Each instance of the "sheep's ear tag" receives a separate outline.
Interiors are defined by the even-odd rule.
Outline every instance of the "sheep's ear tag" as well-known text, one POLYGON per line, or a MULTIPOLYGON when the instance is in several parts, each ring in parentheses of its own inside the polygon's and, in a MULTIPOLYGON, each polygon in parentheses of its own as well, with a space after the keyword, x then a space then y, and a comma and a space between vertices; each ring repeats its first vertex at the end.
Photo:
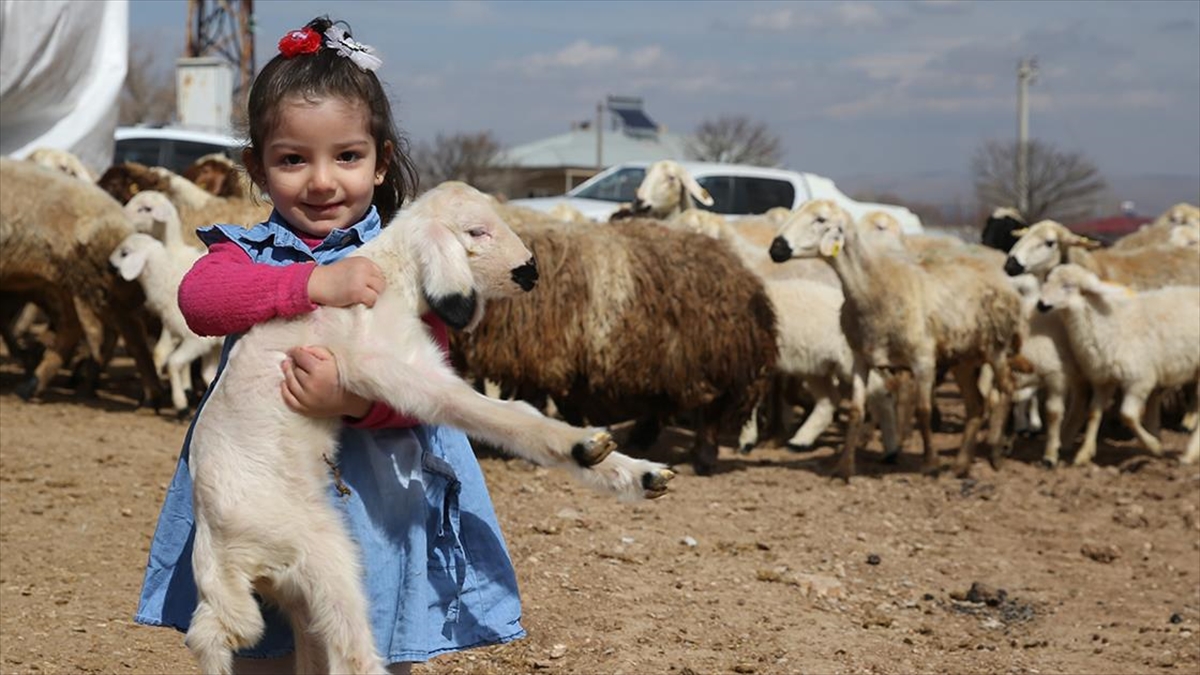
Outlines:
POLYGON ((832 258, 836 258, 840 252, 841 248, 841 241, 835 241, 832 246, 830 257, 832 258))

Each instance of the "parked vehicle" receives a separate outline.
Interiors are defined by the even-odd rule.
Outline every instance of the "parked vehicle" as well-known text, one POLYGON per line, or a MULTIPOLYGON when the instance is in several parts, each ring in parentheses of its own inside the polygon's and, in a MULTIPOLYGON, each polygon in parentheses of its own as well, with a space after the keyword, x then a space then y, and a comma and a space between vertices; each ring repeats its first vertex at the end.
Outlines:
MULTIPOLYGON (((713 206, 704 208, 733 218, 764 213, 775 206, 793 209, 812 199, 833 199, 857 218, 872 210, 886 211, 896 217, 906 233, 918 233, 923 229, 918 217, 907 208, 900 206, 856 201, 842 193, 830 179, 815 174, 747 165, 695 162, 679 162, 715 200, 713 206)), ((561 196, 510 200, 510 203, 549 212, 555 205, 566 202, 593 220, 604 221, 623 204, 631 203, 648 167, 653 162, 628 162, 610 167, 561 196)))
POLYGON ((239 163, 244 142, 231 136, 178 127, 134 127, 117 127, 114 136, 116 144, 113 163, 132 161, 151 166, 160 166, 179 173, 201 157, 213 153, 222 153, 239 163))

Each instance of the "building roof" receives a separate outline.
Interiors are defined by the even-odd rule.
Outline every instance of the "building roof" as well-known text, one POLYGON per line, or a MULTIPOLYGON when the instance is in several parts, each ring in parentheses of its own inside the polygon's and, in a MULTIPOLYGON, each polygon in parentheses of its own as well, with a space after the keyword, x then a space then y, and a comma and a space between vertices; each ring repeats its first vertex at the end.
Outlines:
MULTIPOLYGON (((596 132, 594 126, 586 129, 575 129, 565 133, 510 148, 501 153, 500 160, 507 165, 522 168, 593 167, 597 165, 596 132)), ((685 139, 681 135, 660 132, 652 136, 633 137, 618 129, 605 128, 602 135, 601 164, 605 167, 620 163, 634 161, 655 161, 664 159, 685 160, 685 139)))
POLYGON ((1148 217, 1121 215, 1096 219, 1073 224, 1070 229, 1078 233, 1088 235, 1110 237, 1118 237, 1135 231, 1141 226, 1154 220, 1148 217))

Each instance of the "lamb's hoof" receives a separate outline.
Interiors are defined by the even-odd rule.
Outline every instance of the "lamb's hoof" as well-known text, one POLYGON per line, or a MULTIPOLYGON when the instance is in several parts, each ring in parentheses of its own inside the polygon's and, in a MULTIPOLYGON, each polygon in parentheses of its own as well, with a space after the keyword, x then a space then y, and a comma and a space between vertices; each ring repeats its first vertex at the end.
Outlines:
POLYGON ((594 466, 603 461, 616 448, 616 444, 609 432, 605 431, 599 431, 591 438, 586 441, 575 444, 571 452, 572 456, 580 466, 586 468, 594 466))
POLYGON ((1040 465, 1044 468, 1049 470, 1053 470, 1057 468, 1058 464, 1057 460, 1046 458, 1040 459, 1040 465))
POLYGON ((645 499, 656 499, 666 494, 668 490, 668 482, 674 478, 676 474, 669 469, 662 469, 651 472, 647 472, 642 475, 642 484, 645 494, 645 499))
POLYGON ((890 465, 894 465, 898 463, 901 452, 898 448, 897 450, 886 451, 882 459, 882 463, 890 465))
POLYGON ((927 463, 922 466, 921 473, 926 476, 936 478, 940 475, 943 470, 943 468, 940 463, 927 463))
POLYGON ((969 478, 971 469, 971 464, 962 464, 956 463, 953 468, 954 476, 961 479, 969 478))
POLYGON ((813 446, 812 444, 797 444, 790 442, 786 442, 785 447, 792 452, 801 453, 808 452, 812 450, 813 446))
POLYGON ((755 446, 752 444, 747 443, 740 446, 739 449, 739 454, 746 455, 750 454, 753 450, 755 446))
POLYGON ((176 420, 183 422, 188 420, 190 416, 188 407, 181 409, 175 409, 175 416, 176 420))
POLYGON ((33 398, 38 389, 39 383, 39 378, 33 376, 23 382, 16 387, 15 392, 21 399, 28 402, 33 398))

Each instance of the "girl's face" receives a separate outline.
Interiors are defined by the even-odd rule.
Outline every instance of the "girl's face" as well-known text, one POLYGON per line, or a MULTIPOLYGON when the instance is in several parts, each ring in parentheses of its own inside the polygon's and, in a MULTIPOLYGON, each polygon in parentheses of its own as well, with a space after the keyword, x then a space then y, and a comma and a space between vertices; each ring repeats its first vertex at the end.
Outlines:
POLYGON ((313 102, 296 97, 282 102, 277 123, 264 140, 262 151, 262 165, 256 173, 280 214, 296 229, 315 237, 324 237, 334 230, 352 226, 364 216, 373 201, 374 187, 383 183, 387 164, 378 162, 374 139, 370 132, 368 114, 365 106, 330 97, 313 102))

